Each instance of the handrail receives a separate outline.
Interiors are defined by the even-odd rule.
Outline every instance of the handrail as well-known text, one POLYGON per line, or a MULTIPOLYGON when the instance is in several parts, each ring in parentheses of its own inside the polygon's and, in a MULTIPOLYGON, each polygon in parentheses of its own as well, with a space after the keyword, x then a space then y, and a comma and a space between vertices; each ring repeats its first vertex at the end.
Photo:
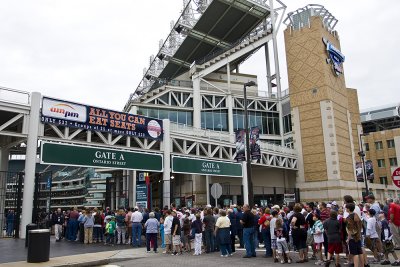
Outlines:
POLYGON ((25 91, 9 88, 0 86, 0 100, 3 100, 8 102, 22 104, 26 105, 30 105, 30 93, 25 91), (19 100, 21 97, 22 96, 26 99, 22 100, 19 100))
MULTIPOLYGON (((170 122, 170 126, 171 132, 181 133, 186 134, 192 136, 206 138, 219 141, 230 142, 235 139, 234 135, 229 134, 228 132, 222 131, 214 131, 207 129, 201 129, 186 125, 173 122, 170 122)), ((262 141, 260 141, 260 145, 261 149, 287 154, 293 155, 297 155, 297 151, 294 149, 262 141)))

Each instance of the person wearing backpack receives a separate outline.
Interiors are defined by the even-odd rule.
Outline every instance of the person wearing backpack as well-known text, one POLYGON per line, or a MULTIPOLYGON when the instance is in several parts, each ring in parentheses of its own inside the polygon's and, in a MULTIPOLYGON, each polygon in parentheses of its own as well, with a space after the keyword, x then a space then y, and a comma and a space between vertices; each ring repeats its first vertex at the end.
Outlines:
POLYGON ((355 203, 346 203, 346 211, 348 214, 346 221, 347 223, 346 230, 348 234, 348 239, 349 253, 353 259, 354 267, 364 266, 364 261, 363 252, 361 244, 361 237, 362 225, 361 218, 354 212, 355 208, 355 203))
POLYGON ((125 216, 126 216, 123 210, 121 208, 118 212, 116 218, 115 216, 116 221, 117 239, 117 244, 125 244, 126 229, 125 216), (121 242, 121 235, 122 237, 122 243, 121 242))

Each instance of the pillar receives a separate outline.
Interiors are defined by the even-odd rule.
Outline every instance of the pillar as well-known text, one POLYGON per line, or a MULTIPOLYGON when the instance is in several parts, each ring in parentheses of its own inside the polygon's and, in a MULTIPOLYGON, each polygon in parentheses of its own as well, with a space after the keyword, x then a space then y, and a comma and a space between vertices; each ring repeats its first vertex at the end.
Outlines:
POLYGON ((38 136, 38 132, 40 121, 39 119, 40 111, 41 94, 37 92, 33 92, 31 95, 31 108, 30 112, 29 121, 27 143, 26 151, 24 184, 23 197, 24 200, 22 206, 21 233, 21 238, 25 238, 25 234, 26 225, 32 222, 32 218, 33 202, 31 201, 34 197, 35 175, 36 160, 37 156, 38 136))
POLYGON ((242 180, 243 192, 243 204, 249 204, 249 195, 248 197, 249 191, 248 185, 247 174, 246 161, 243 161, 242 164, 242 170, 243 176, 242 180))
MULTIPOLYGON (((170 183, 171 169, 171 161, 170 163, 171 157, 171 149, 170 128, 170 123, 169 119, 163 119, 164 136, 162 144, 164 161, 163 183, 163 206, 168 206, 168 208, 171 203, 170 194, 171 181, 170 183)), ((200 83, 200 79, 198 79, 199 81, 200 83)))
POLYGON ((115 180, 115 184, 116 188, 115 193, 116 191, 115 196, 115 208, 118 209, 120 205, 120 200, 121 192, 120 181, 121 177, 116 177, 115 180))
POLYGON ((130 184, 129 182, 131 194, 130 195, 130 199, 131 207, 135 207, 136 205, 136 195, 137 175, 137 171, 135 170, 131 171, 130 172, 131 176, 130 177, 130 184))
POLYGON ((231 91, 231 74, 230 65, 228 62, 227 67, 227 75, 228 91, 227 98, 226 98, 228 110, 228 129, 230 137, 230 141, 231 143, 235 142, 234 129, 233 110, 233 99, 231 91))
POLYGON ((193 127, 196 128, 201 128, 201 100, 200 85, 200 81, 201 81, 200 77, 195 77, 197 78, 193 78, 193 127))
POLYGON ((206 175, 206 192, 207 202, 206 200, 207 205, 210 205, 210 186, 209 188, 210 180, 210 176, 208 175, 206 175))

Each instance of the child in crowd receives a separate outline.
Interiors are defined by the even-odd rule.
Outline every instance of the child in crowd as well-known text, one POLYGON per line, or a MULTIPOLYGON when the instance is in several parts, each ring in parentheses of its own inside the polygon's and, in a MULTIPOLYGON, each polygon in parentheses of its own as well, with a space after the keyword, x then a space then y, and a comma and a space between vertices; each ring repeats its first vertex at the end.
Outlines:
POLYGON ((160 221, 160 230, 159 234, 160 232, 161 244, 161 248, 165 248, 165 243, 164 228, 164 216, 161 216, 160 221))
POLYGON ((319 265, 320 265, 324 264, 323 260, 322 251, 322 245, 324 242, 324 235, 323 237, 324 228, 319 215, 316 213, 314 213, 313 216, 314 225, 311 227, 310 231, 313 236, 314 240, 314 245, 315 253, 318 258, 318 261, 314 264, 319 265))
POLYGON ((330 213, 330 217, 326 220, 325 220, 323 224, 327 238, 328 238, 328 257, 325 266, 329 266, 330 262, 331 262, 334 255, 335 255, 335 265, 336 267, 340 267, 339 260, 339 254, 342 253, 342 239, 341 241, 342 234, 341 227, 341 223, 338 219, 338 214, 336 211, 332 210, 330 213))
POLYGON ((112 246, 114 246, 114 236, 116 227, 115 218, 116 217, 112 217, 108 219, 105 220, 107 221, 106 228, 107 237, 105 245, 108 244, 112 246))
POLYGON ((292 260, 289 255, 289 250, 287 241, 285 237, 287 234, 285 230, 285 228, 283 224, 283 220, 279 218, 279 219, 276 220, 274 234, 276 238, 277 252, 278 253, 280 258, 280 261, 283 265, 286 261, 290 264, 292 260))
POLYGON ((394 245, 392 241, 392 233, 391 233, 389 225, 384 213, 380 213, 379 216, 379 220, 380 218, 382 228, 381 229, 381 238, 383 245, 384 261, 381 262, 381 265, 387 265, 391 264, 393 266, 400 266, 400 262, 395 251, 394 250, 394 245), (390 252, 395 260, 392 264, 390 263, 388 256, 390 252))

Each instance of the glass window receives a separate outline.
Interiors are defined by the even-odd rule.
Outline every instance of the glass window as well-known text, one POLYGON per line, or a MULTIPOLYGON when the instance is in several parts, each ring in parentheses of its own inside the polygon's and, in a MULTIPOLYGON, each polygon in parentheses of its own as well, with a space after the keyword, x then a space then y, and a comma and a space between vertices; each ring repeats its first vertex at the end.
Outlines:
POLYGON ((156 109, 149 109, 148 112, 148 117, 154 118, 158 118, 158 110, 156 109))
POLYGON ((182 111, 178 111, 178 122, 179 124, 183 124, 187 125, 186 114, 186 112, 182 111))
POLYGON ((169 113, 168 110, 166 110, 160 109, 159 112, 159 117, 157 118, 162 119, 167 119, 169 117, 168 114, 169 113))
POLYGON ((368 151, 369 151, 369 143, 365 143, 364 146, 365 146, 365 150, 368 151))
POLYGON ((387 179, 387 177, 385 176, 381 177, 380 178, 380 183, 386 185, 388 184, 387 179))
POLYGON ((392 167, 397 166, 397 158, 389 158, 391 168, 392 167))
POLYGON ((387 147, 390 148, 394 148, 395 146, 394 140, 392 138, 391 140, 387 140, 387 147))
POLYGON ((377 160, 378 164, 378 167, 383 168, 385 167, 385 160, 383 159, 379 159, 377 160))
POLYGON ((376 150, 380 150, 383 149, 383 145, 382 141, 377 141, 376 140, 375 145, 376 150))
POLYGON ((178 116, 177 111, 169 111, 169 120, 173 122, 177 122, 176 123, 178 122, 177 114, 178 116))

